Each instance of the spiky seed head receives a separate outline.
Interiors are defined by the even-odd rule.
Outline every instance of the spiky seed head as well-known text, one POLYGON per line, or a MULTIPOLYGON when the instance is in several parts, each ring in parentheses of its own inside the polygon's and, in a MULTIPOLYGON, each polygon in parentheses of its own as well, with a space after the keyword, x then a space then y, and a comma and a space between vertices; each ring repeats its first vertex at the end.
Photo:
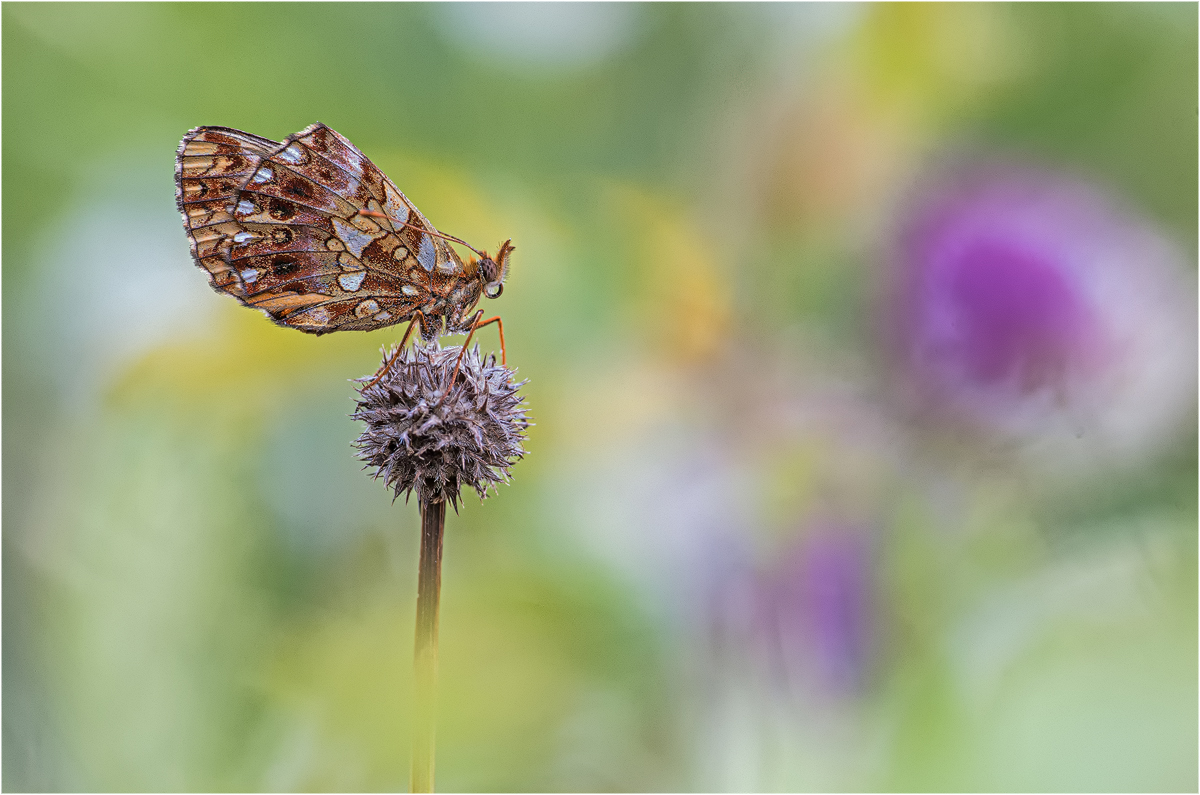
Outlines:
POLYGON ((474 488, 482 500, 495 484, 508 482, 511 465, 524 456, 525 431, 531 424, 519 388, 528 382, 514 380, 515 372, 497 364, 494 355, 481 357, 478 346, 465 351, 453 386, 450 381, 461 347, 440 348, 437 342, 417 343, 401 353, 384 376, 372 384, 373 375, 359 380, 359 397, 353 419, 365 421, 367 427, 356 441, 359 457, 398 495, 415 492, 422 503, 448 501, 456 508, 462 486, 474 488))

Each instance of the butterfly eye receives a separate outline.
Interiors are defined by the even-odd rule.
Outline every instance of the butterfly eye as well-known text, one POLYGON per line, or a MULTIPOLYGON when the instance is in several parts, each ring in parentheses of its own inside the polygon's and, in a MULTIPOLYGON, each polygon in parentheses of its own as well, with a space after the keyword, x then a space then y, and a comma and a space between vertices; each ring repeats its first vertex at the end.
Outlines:
POLYGON ((496 263, 490 258, 485 257, 478 262, 479 270, 485 282, 492 282, 496 277, 498 269, 496 263))
POLYGON ((486 286, 483 293, 490 299, 498 298, 503 292, 503 283, 494 283, 486 286), (494 287, 494 293, 492 290, 494 287))

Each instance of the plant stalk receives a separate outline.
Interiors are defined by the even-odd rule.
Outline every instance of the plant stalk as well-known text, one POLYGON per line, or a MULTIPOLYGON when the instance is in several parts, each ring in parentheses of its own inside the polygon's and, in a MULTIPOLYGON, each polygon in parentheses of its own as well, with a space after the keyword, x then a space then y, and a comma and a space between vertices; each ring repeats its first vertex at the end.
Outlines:
POLYGON ((414 686, 415 690, 412 759, 410 787, 413 793, 433 793, 436 716, 438 627, 441 569, 446 505, 444 501, 428 503, 421 502, 422 527, 414 655, 414 686))

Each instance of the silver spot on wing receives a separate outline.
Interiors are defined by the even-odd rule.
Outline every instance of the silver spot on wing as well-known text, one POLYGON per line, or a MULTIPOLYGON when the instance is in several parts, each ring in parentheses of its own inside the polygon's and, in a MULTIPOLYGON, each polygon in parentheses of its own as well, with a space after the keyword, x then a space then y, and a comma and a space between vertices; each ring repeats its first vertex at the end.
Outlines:
POLYGON ((356 306, 353 313, 360 318, 377 313, 380 309, 378 303, 372 299, 367 299, 356 306))
POLYGON ((366 274, 365 270, 340 275, 337 280, 340 286, 345 290, 351 292, 357 291, 361 286, 365 278, 366 274))
POLYGON ((294 143, 279 153, 278 157, 285 162, 292 164, 299 164, 304 160, 304 156, 300 149, 294 143))
POLYGON ((310 309, 294 313, 287 317, 287 322, 292 325, 309 326, 323 326, 331 319, 328 310, 322 306, 310 309))
POLYGON ((345 244, 347 248, 355 258, 361 258, 362 251, 371 243, 374 237, 343 221, 337 217, 332 217, 332 221, 338 236, 345 244))
POLYGON ((431 237, 426 234, 422 234, 420 242, 420 246, 417 258, 424 269, 429 272, 432 272, 436 264, 436 251, 431 237))
POLYGON ((399 227, 409 220, 410 211, 408 207, 396 192, 390 185, 385 185, 385 209, 387 213, 397 224, 392 225, 399 231, 399 227))

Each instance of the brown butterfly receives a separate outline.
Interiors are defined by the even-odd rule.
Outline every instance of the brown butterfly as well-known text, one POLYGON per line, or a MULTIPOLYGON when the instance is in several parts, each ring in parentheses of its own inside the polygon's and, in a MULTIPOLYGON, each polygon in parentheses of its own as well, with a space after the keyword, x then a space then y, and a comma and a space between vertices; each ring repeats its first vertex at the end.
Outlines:
POLYGON ((207 272, 213 288, 267 314, 277 324, 316 334, 347 330, 368 331, 410 320, 401 348, 416 324, 429 342, 443 333, 470 333, 494 321, 498 325, 504 361, 503 327, 499 317, 480 322, 482 310, 473 311, 481 296, 499 298, 508 271, 512 240, 504 241, 494 259, 456 238, 438 232, 411 202, 369 159, 337 132, 318 122, 280 142, 225 127, 197 127, 183 137, 176 159, 177 201, 195 262, 207 272), (480 256, 464 263, 447 241, 459 242, 480 256))

